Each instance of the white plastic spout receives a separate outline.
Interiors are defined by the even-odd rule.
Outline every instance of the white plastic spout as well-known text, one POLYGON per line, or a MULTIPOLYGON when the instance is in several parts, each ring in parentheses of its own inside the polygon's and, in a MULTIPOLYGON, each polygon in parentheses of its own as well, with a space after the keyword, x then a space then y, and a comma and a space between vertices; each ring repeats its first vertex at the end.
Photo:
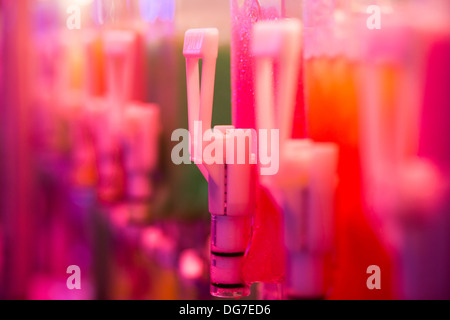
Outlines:
POLYGON ((158 151, 159 134, 161 130, 160 121, 160 113, 159 106, 152 104, 135 102, 128 104, 125 110, 124 125, 123 131, 125 144, 125 150, 124 154, 125 162, 125 168, 127 172, 127 194, 130 200, 143 200, 148 201, 151 197, 153 193, 152 188, 152 183, 150 176, 154 171, 157 165, 159 150, 158 151))
POLYGON ((319 297, 323 295, 323 273, 324 255, 330 247, 332 242, 333 197, 336 184, 337 157, 338 153, 336 144, 316 143, 310 140, 290 138, 292 130, 296 88, 301 44, 301 24, 299 20, 290 20, 257 22, 254 27, 252 49, 256 62, 256 88, 257 122, 258 129, 280 130, 280 143, 270 148, 279 148, 280 158, 280 169, 273 177, 260 179, 260 183, 266 187, 282 209, 285 223, 285 241, 287 252, 287 290, 289 295, 301 297, 319 297), (278 65, 277 84, 274 80, 274 64, 278 65), (276 87, 277 97, 273 94, 276 87))
POLYGON ((262 21, 255 24, 253 29, 252 50, 256 60, 256 72, 255 79, 256 83, 257 125, 258 129, 266 129, 271 130, 276 128, 280 130, 280 144, 289 139, 292 131, 294 110, 301 44, 301 22, 297 19, 287 19, 278 21, 262 21), (274 83, 273 76, 275 63, 278 63, 278 82, 274 83), (276 101, 274 95, 274 87, 276 87, 277 94, 276 101))
POLYGON ((208 182, 209 190, 209 210, 212 216, 211 223, 211 294, 220 297, 236 297, 247 296, 250 291, 249 285, 245 283, 242 277, 241 268, 243 258, 250 239, 252 215, 255 207, 253 191, 254 177, 254 167, 249 160, 251 151, 251 136, 247 138, 245 130, 237 130, 232 126, 217 126, 211 131, 211 122, 213 102, 215 67, 218 51, 218 29, 191 29, 186 32, 183 53, 186 58, 186 65, 189 129, 191 139, 189 144, 191 160, 195 162, 208 182), (245 159, 243 165, 235 161, 240 143, 234 143, 236 139, 248 147, 244 153, 245 159), (208 142, 203 144, 203 138, 211 134, 215 136, 208 142), (199 62, 202 58, 202 68, 201 89, 200 84, 199 62))
MULTIPOLYGON (((286 19, 279 21, 262 21, 255 24, 253 28, 253 35, 251 47, 252 52, 255 57, 255 80, 256 122, 258 130, 279 130, 279 144, 266 146, 270 150, 277 148, 282 154, 285 141, 289 139, 292 131, 298 73, 301 44, 301 22, 297 19, 286 19), (273 80, 277 71, 277 83, 273 80), (276 63, 279 69, 273 68, 276 63)), ((261 185, 271 188, 275 200, 281 201, 273 188, 273 176, 260 176, 261 185)))
MULTIPOLYGON (((202 124, 201 131, 201 138, 205 131, 211 129, 211 124, 214 90, 215 70, 218 51, 218 30, 214 28, 206 28, 204 29, 190 29, 185 34, 183 53, 186 59, 187 94, 188 102, 188 119, 190 136, 192 137, 194 133, 195 123, 200 120, 202 124), (202 59, 202 68, 201 89, 200 86, 199 60, 202 59)), ((196 155, 202 155, 203 151, 202 143, 199 144, 191 138, 190 145, 190 151, 191 159, 195 162, 206 179, 208 180, 208 174, 205 166, 199 159, 195 159, 196 155)))
POLYGON ((109 100, 114 106, 115 111, 120 115, 122 114, 126 102, 130 100, 133 84, 133 68, 135 61, 135 44, 138 36, 133 31, 117 30, 108 30, 104 36, 104 47, 106 59, 107 94, 109 100))
POLYGON ((160 120, 160 113, 159 106, 154 104, 133 102, 127 105, 125 112, 124 131, 124 136, 127 143, 127 168, 133 171, 138 171, 145 172, 153 170, 157 166, 158 150, 158 136, 161 131, 160 120))

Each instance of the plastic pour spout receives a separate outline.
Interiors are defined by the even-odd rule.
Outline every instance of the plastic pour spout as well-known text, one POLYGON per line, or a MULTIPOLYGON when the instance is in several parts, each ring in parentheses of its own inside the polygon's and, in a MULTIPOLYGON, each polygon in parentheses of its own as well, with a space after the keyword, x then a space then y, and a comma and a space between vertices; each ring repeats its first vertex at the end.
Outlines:
POLYGON ((191 158, 196 164, 208 182, 209 190, 209 210, 211 214, 211 282, 210 291, 213 296, 222 297, 241 297, 250 295, 250 286, 244 282, 241 270, 242 262, 250 239, 252 218, 255 208, 254 186, 255 180, 255 166, 250 160, 254 157, 251 153, 251 134, 245 130, 238 130, 231 126, 217 126, 211 130, 215 69, 218 50, 218 30, 213 28, 205 29, 189 29, 185 35, 183 53, 186 59, 186 66, 190 144, 190 150, 191 158), (236 161, 238 144, 234 141, 244 141, 248 147, 245 156, 248 161, 241 164, 236 161), (200 80, 199 63, 202 58, 202 68, 201 89, 199 85, 200 80))
POLYGON ((134 220, 141 221, 144 219, 149 206, 154 196, 154 192, 151 178, 157 168, 159 151, 159 135, 161 131, 160 120, 160 110, 158 105, 154 104, 133 102, 128 104, 124 112, 123 141, 124 139, 124 158, 126 174, 126 198, 130 205, 132 211, 131 215, 134 220))
POLYGON ((116 201, 122 197, 125 191, 124 188, 125 179, 123 169, 121 163, 121 145, 123 125, 123 120, 125 116, 125 108, 131 97, 131 90, 133 87, 133 67, 135 64, 135 45, 137 37, 135 32, 123 30, 106 30, 102 37, 105 60, 106 86, 107 91, 105 99, 102 100, 95 112, 98 118, 95 123, 95 137, 98 156, 99 184, 99 196, 102 201, 109 203, 116 201))
POLYGON ((295 18, 276 21, 262 21, 255 24, 253 29, 252 50, 255 57, 256 68, 255 76, 256 110, 258 130, 280 130, 280 145, 272 145, 271 148, 279 148, 280 160, 280 169, 275 175, 260 177, 260 184, 267 189, 282 210, 284 221, 284 234, 287 257, 285 291, 289 298, 319 298, 325 295, 324 280, 324 258, 331 245, 333 210, 333 198, 336 181, 337 159, 338 150, 336 145, 329 143, 315 143, 310 140, 289 138, 292 131, 299 59, 301 46, 301 22, 295 18), (275 98, 274 87, 277 93, 275 98))

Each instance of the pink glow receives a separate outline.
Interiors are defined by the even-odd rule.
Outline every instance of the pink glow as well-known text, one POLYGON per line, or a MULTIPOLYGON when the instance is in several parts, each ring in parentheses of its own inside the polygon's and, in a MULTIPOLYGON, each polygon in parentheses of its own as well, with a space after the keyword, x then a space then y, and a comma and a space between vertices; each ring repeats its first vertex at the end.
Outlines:
POLYGON ((204 271, 204 267, 202 259, 198 255, 195 250, 191 249, 185 249, 181 254, 179 264, 180 271, 183 276, 188 279, 194 279, 198 278, 202 275, 204 271))

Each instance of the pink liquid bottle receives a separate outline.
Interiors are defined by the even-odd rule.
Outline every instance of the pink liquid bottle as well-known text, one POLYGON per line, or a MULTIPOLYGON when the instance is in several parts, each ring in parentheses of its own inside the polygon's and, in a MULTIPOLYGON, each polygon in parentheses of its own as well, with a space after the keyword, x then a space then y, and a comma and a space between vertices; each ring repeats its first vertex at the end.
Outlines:
MULTIPOLYGON (((418 28, 426 49, 423 63, 422 96, 418 113, 418 132, 417 157, 432 169, 426 180, 418 180, 412 189, 416 191, 412 200, 423 198, 426 199, 417 220, 417 225, 413 225, 408 234, 408 247, 405 246, 402 263, 404 276, 401 297, 409 299, 443 299, 448 300, 450 296, 450 276, 448 272, 450 265, 450 204, 449 199, 450 191, 448 182, 450 178, 450 143, 449 139, 450 97, 448 89, 450 65, 450 5, 448 1, 437 0, 424 3, 417 2, 417 10, 413 12, 413 16, 419 16, 424 20, 418 28), (426 16, 419 13, 426 9, 432 13, 426 16), (421 189, 424 185, 428 185, 427 190, 421 189)), ((411 201, 409 209, 414 213, 418 210, 415 202, 411 201)), ((407 180, 405 184, 411 186, 407 180)))
MULTIPOLYGON (((251 52, 252 28, 256 22, 264 20, 276 20, 283 16, 284 2, 275 0, 260 1, 252 0, 239 1, 231 0, 231 79, 232 101, 232 123, 237 128, 256 128, 255 109, 255 93, 254 74, 255 60, 251 52)), ((259 187, 256 178, 253 182, 255 190, 257 203, 259 203, 253 216, 251 245, 247 252, 242 265, 242 276, 248 284, 257 282, 268 283, 268 288, 267 292, 271 292, 272 297, 281 297, 281 289, 278 285, 284 280, 284 263, 270 263, 274 261, 284 261, 282 248, 283 242, 281 214, 271 198, 263 189, 259 187)))
POLYGON ((255 111, 254 80, 253 76, 254 60, 251 54, 250 49, 251 30, 255 22, 263 20, 275 20, 282 16, 282 0, 245 0, 243 1, 231 0, 231 61, 232 95, 232 123, 238 128, 255 128, 255 111))
POLYGON ((439 1, 423 2, 409 1, 392 7, 398 14, 385 20, 384 29, 367 37, 366 64, 362 80, 361 125, 361 157, 363 165, 364 189, 364 202, 369 220, 378 232, 379 239, 388 250, 392 265, 393 294, 398 299, 449 299, 447 270, 449 265, 448 234, 449 217, 448 204, 448 185, 444 181, 448 180, 448 142, 445 137, 449 96, 443 86, 448 80, 446 73, 448 69, 449 45, 448 2, 439 1), (432 12, 433 20, 419 14, 425 10, 432 12))

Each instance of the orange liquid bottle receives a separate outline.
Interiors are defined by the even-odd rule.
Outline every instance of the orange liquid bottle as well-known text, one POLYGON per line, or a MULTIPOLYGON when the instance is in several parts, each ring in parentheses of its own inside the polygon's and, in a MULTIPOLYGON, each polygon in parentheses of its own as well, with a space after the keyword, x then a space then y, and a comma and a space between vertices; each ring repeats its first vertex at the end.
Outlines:
POLYGON ((306 119, 308 137, 317 142, 335 142, 339 147, 338 174, 338 183, 336 191, 335 216, 335 253, 330 255, 325 277, 327 284, 331 290, 330 299, 367 299, 390 298, 390 289, 388 276, 384 280, 383 290, 369 290, 365 284, 369 275, 365 272, 370 265, 378 265, 388 275, 390 266, 387 255, 372 230, 362 210, 361 195, 361 169, 359 151, 359 127, 357 73, 360 63, 357 59, 349 58, 350 54, 346 51, 350 37, 348 30, 341 29, 343 11, 326 2, 308 1, 304 8, 305 37, 304 74, 306 119))

